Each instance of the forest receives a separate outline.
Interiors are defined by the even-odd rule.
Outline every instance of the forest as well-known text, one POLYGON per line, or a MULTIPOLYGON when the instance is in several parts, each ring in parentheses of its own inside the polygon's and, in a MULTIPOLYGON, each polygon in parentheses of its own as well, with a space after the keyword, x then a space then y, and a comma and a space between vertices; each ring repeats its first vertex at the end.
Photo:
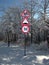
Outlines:
POLYGON ((15 6, 16 7, 12 6, 14 7, 9 7, 6 9, 4 9, 4 8, 0 10, 1 11, 5 12, 4 13, 4 15, 0 17, 0 41, 2 41, 7 42, 8 40, 13 43, 15 42, 20 43, 22 43, 24 39, 24 34, 22 32, 21 28, 21 24, 22 18, 20 14, 25 10, 28 10, 30 14, 30 16, 28 20, 30 23, 30 31, 27 35, 27 40, 29 41, 30 39, 30 41, 29 45, 30 43, 33 44, 31 43, 40 44, 40 42, 42 42, 43 40, 43 42, 47 41, 49 46, 49 40, 48 42, 49 38, 49 0, 39 0, 41 1, 37 0, 29 0, 27 1, 25 0, 22 5, 22 6, 19 7, 15 6), (8 38, 9 35, 9 40, 8 38))

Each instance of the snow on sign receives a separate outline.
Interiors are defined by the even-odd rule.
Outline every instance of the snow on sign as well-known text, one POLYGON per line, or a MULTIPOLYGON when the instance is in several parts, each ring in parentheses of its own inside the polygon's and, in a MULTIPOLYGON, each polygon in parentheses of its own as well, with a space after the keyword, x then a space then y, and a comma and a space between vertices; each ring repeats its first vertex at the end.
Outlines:
POLYGON ((22 18, 23 17, 29 18, 30 16, 30 14, 28 10, 24 10, 21 14, 22 18))
POLYGON ((29 27, 27 26, 23 26, 22 29, 23 34, 24 33, 28 33, 29 31, 29 27))

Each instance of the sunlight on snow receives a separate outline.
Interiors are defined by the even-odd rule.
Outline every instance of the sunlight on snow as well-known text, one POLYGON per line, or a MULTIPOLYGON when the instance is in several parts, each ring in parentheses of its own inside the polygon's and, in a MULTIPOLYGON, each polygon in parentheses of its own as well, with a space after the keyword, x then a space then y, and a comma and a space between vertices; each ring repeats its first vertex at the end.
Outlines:
POLYGON ((10 61, 10 58, 3 58, 2 60, 6 61, 10 61))
POLYGON ((39 63, 43 63, 43 59, 49 59, 49 57, 47 56, 36 56, 38 64, 39 63))
POLYGON ((23 59, 27 58, 27 56, 24 56, 23 59))
POLYGON ((6 57, 8 58, 4 58, 1 60, 9 62, 10 60, 11 62, 11 59, 15 58, 13 57, 6 57))
MULTIPOLYGON (((21 64, 9 64, 12 65, 23 65, 21 64)), ((3 65, 10 65, 8 64, 0 64, 3 65)))
POLYGON ((20 47, 17 45, 12 45, 9 47, 20 47))

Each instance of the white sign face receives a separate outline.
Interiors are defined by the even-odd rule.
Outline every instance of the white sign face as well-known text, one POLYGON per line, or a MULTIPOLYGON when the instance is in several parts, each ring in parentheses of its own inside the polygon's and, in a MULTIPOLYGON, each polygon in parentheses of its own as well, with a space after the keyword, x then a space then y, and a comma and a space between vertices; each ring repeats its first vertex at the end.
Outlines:
POLYGON ((27 19, 24 19, 23 23, 28 23, 27 19))
POLYGON ((29 27, 27 26, 23 26, 22 29, 23 32, 26 33, 29 31, 29 27))

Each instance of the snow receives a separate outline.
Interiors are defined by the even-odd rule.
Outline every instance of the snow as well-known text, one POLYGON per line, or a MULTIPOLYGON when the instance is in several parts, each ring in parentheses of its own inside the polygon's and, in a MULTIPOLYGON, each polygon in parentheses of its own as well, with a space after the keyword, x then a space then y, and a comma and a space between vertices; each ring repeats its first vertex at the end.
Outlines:
MULTIPOLYGON (((49 65, 49 50, 46 46, 46 45, 45 46, 43 41, 42 44, 43 42, 43 47, 40 43, 40 45, 37 44, 33 44, 28 47, 27 46, 26 52, 26 56, 24 56, 24 46, 20 45, 14 45, 16 44, 12 45, 12 43, 9 48, 7 45, 7 43, 1 42, 0 43, 0 65, 49 65), (45 47, 45 49, 42 48, 45 47), (41 46, 41 47, 40 48, 40 46, 41 46)), ((46 42, 44 43, 46 44, 46 42)))

